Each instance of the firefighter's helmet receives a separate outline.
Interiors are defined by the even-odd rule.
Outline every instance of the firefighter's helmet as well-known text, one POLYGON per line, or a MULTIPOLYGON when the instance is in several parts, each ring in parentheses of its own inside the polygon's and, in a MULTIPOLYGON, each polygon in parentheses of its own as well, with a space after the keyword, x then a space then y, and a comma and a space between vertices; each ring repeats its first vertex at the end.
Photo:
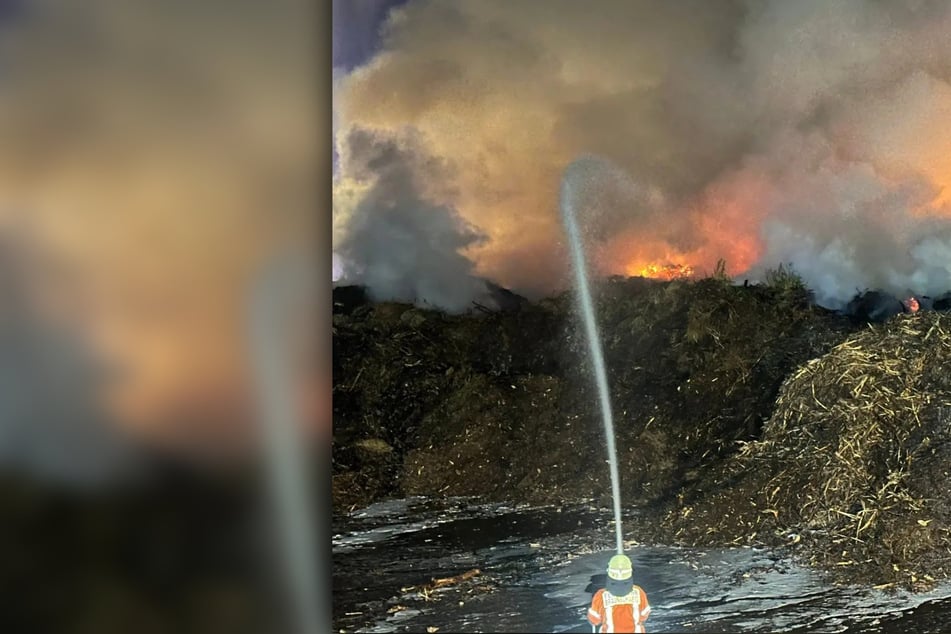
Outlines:
POLYGON ((631 578, 633 573, 632 564, 629 558, 626 555, 620 554, 612 557, 608 564, 607 573, 610 578, 616 580, 626 580, 631 578))

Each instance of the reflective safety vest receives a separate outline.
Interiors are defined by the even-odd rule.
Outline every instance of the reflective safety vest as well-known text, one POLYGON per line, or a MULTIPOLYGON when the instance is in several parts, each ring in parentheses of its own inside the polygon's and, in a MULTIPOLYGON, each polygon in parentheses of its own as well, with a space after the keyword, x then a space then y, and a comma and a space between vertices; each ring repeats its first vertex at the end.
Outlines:
POLYGON ((646 631, 643 624, 649 616, 651 609, 645 592, 640 587, 635 585, 630 593, 624 596, 618 597, 603 589, 596 591, 587 615, 588 621, 595 626, 602 626, 601 632, 608 633, 642 633, 646 631))

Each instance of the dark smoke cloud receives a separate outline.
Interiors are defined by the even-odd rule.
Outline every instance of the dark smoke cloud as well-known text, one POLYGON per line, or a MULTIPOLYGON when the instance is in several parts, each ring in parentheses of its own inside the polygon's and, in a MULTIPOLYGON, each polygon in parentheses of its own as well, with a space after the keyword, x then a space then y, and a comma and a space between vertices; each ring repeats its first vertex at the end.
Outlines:
MULTIPOLYGON (((579 202, 601 220, 592 235, 602 241, 598 262, 603 273, 624 272, 639 263, 678 260, 710 271, 721 256, 733 272, 755 277, 767 268, 791 261, 826 304, 839 305, 859 288, 877 285, 894 292, 939 293, 951 284, 945 276, 951 208, 951 7, 947 2, 855 0, 661 3, 545 1, 451 3, 415 0, 390 14, 381 52, 364 66, 338 77, 335 95, 337 148, 345 148, 354 127, 397 138, 412 129, 420 141, 419 151, 451 169, 416 173, 417 185, 436 206, 450 206, 487 238, 465 248, 477 274, 518 289, 549 293, 566 283, 556 196, 564 168, 582 154, 600 157, 585 182, 590 195, 579 202)), ((360 198, 353 173, 340 170, 336 222, 341 227, 360 198)))

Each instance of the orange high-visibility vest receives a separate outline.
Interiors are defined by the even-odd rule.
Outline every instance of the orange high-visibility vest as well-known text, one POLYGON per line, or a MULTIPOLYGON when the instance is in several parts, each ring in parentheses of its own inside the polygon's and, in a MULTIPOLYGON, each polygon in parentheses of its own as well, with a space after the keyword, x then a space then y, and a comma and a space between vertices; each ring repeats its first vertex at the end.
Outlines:
POLYGON ((630 593, 624 596, 618 597, 603 589, 596 591, 587 615, 588 621, 595 626, 603 626, 600 632, 609 633, 645 633, 644 622, 649 616, 651 609, 645 592, 640 587, 635 585, 630 593))

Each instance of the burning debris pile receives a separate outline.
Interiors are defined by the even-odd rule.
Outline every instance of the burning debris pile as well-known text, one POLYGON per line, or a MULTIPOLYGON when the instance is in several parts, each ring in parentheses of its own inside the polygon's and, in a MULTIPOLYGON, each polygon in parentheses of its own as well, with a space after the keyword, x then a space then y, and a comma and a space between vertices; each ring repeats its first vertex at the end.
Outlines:
POLYGON ((908 308, 895 296, 879 291, 871 291, 854 296, 844 311, 857 321, 866 321, 872 323, 881 323, 896 315, 904 313, 908 308))
POLYGON ((924 585, 951 575, 951 482, 947 470, 951 459, 951 381, 944 363, 951 353, 951 315, 923 311, 853 335, 824 356, 801 366, 784 384, 760 440, 745 445, 691 503, 671 511, 666 521, 683 540, 756 543, 797 543, 814 563, 826 566, 852 579, 863 578, 882 584, 924 585))
MULTIPOLYGON (((596 401, 571 297, 565 295, 505 312, 456 316, 390 303, 345 308, 343 296, 354 292, 337 288, 342 310, 334 318, 334 498, 338 509, 363 504, 385 495, 427 494, 472 495, 539 502, 600 498, 610 491, 596 401)), ((784 378, 800 364, 831 348, 853 328, 847 319, 811 305, 802 285, 734 286, 725 279, 659 281, 617 278, 599 284, 597 299, 615 414, 623 493, 627 504, 652 504, 672 494, 701 467, 736 451, 736 442, 755 439, 772 410, 775 396, 784 378)))
MULTIPOLYGON (((705 545, 750 544, 800 548, 804 557, 860 583, 915 585, 951 575, 951 564, 940 556, 951 546, 951 487, 946 466, 951 458, 951 383, 942 363, 951 351, 951 315, 925 307, 879 324, 816 306, 799 278, 781 270, 761 285, 735 286, 722 276, 695 281, 616 278, 598 283, 596 297, 615 414, 623 506, 640 509, 627 530, 640 541, 705 545)), ((571 297, 566 295, 497 312, 453 316, 400 304, 341 300, 349 291, 339 290, 340 310, 334 317, 334 504, 340 512, 386 496, 421 495, 477 496, 513 502, 570 503, 593 499, 608 507, 610 487, 594 391, 571 297)))
POLYGON ((897 296, 878 290, 858 293, 845 307, 844 312, 855 320, 871 323, 882 323, 897 315, 904 314, 914 314, 920 311, 928 311, 932 310, 946 312, 951 311, 951 293, 946 293, 934 298, 927 296, 917 297, 911 294, 901 301, 897 296))

